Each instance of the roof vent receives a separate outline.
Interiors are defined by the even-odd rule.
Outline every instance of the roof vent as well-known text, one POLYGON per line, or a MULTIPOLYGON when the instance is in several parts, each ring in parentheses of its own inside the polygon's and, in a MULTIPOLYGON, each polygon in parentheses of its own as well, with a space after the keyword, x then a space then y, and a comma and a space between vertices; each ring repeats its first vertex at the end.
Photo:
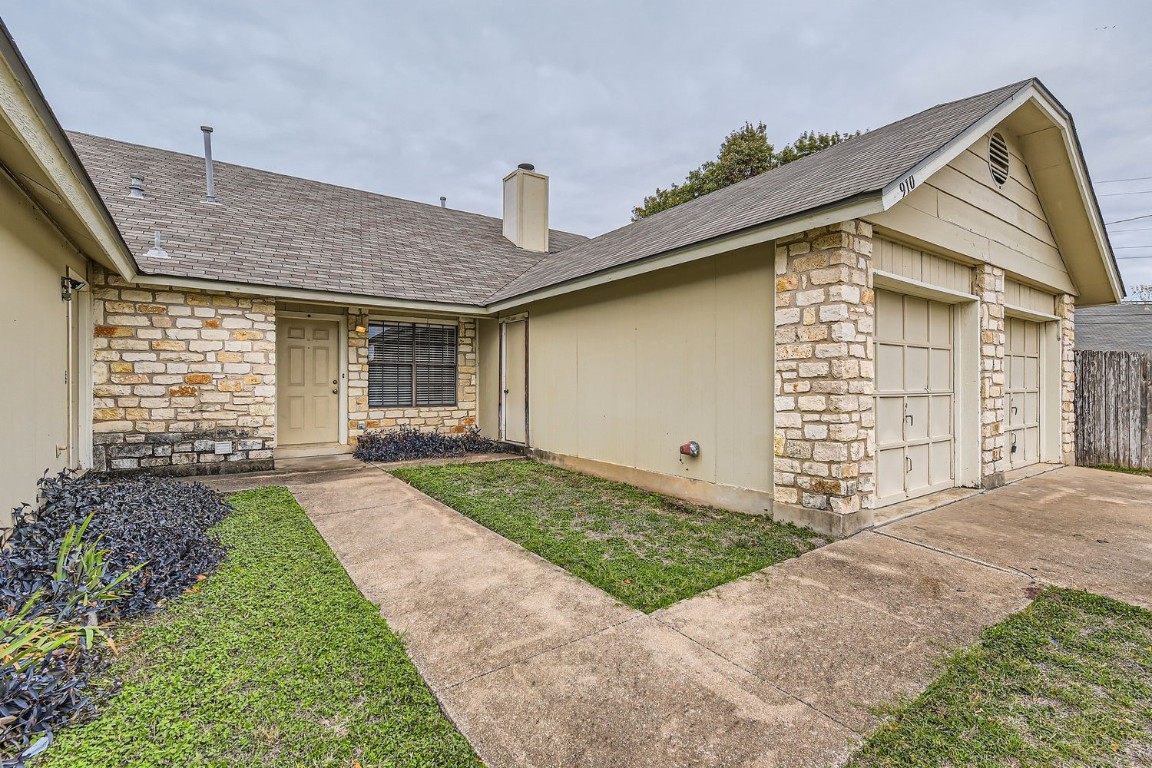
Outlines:
POLYGON ((165 259, 170 258, 170 254, 161 246, 161 233, 157 230, 154 235, 154 246, 143 254, 145 257, 165 259))
POLYGON ((989 143, 989 164, 990 172, 995 182, 999 185, 1003 185, 1009 177, 1010 159, 1008 148, 1004 137, 998 132, 991 135, 989 143))
POLYGON ((535 171, 535 166, 531 163, 520 163, 517 167, 520 169, 528 171, 535 171))
POLYGON ((142 176, 133 175, 131 179, 129 190, 129 197, 141 199, 145 197, 144 190, 144 180, 142 176))
POLYGON ((206 174, 206 197, 204 202, 210 204, 218 204, 215 196, 214 169, 212 154, 211 137, 213 130, 212 126, 201 126, 201 130, 203 134, 204 150, 206 174))

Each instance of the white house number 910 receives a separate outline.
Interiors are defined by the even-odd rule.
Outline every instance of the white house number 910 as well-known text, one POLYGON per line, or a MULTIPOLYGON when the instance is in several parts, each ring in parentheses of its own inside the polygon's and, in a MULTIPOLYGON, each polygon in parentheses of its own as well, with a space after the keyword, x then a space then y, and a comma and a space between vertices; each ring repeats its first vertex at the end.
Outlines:
POLYGON ((899 189, 902 197, 906 196, 914 190, 916 186, 916 182, 914 176, 909 176, 909 177, 901 181, 899 185, 899 189))

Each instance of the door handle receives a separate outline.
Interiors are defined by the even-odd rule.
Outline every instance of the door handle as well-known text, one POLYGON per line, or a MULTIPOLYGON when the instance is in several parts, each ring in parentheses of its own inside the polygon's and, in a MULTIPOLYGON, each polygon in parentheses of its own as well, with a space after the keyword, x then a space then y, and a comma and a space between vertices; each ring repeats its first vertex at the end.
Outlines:
POLYGON ((906 473, 910 473, 912 468, 912 462, 910 458, 910 457, 905 456, 906 464, 906 473))
POLYGON ((332 392, 334 394, 338 394, 338 389, 333 389, 332 392))
POLYGON ((914 424, 914 414, 906 414, 905 418, 908 422, 909 426, 915 425, 914 424))

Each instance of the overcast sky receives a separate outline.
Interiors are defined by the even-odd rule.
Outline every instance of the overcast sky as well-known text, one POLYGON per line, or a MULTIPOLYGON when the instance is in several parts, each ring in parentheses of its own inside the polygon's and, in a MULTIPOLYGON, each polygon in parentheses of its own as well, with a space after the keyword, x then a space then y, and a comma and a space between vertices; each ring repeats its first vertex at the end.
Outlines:
MULTIPOLYGON (((3 17, 64 127, 176 151, 201 153, 200 124, 213 124, 217 159, 436 204, 443 194, 451 207, 500 216, 500 179, 519 162, 532 162, 551 178, 552 226, 593 236, 628 222, 632 205, 715 154, 723 135, 747 121, 767 123, 770 138, 781 146, 805 130, 871 129, 940 103, 1038 75, 1074 115, 1107 222, 1152 213, 1152 194, 1113 194, 1152 189, 1152 178, 1119 184, 1100 181, 1152 176, 1152 47, 1147 43, 1152 7, 1146 0, 1127 2, 847 2, 795 3, 640 0, 398 2, 209 0, 183 3, 41 0, 4 3, 3 17)), ((1110 228, 1127 284, 1152 283, 1152 246, 1152 229, 1152 217, 1110 228)))

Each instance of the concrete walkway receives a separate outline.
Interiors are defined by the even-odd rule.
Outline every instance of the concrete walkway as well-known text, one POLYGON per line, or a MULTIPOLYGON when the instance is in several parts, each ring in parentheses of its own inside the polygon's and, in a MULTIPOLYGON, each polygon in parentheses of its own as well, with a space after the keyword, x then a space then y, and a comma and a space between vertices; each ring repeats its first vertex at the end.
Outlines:
POLYGON ((829 766, 841 764, 877 722, 870 708, 916 694, 937 674, 936 664, 949 649, 973 643, 981 629, 1026 606, 1037 587, 1045 582, 1081 587, 1139 604, 1152 605, 1152 479, 1069 467, 893 523, 711 590, 646 616, 372 467, 344 464, 342 469, 216 480, 224 490, 271 482, 289 486, 354 580, 407 643, 411 656, 447 711, 490 768, 512 766, 829 766))

